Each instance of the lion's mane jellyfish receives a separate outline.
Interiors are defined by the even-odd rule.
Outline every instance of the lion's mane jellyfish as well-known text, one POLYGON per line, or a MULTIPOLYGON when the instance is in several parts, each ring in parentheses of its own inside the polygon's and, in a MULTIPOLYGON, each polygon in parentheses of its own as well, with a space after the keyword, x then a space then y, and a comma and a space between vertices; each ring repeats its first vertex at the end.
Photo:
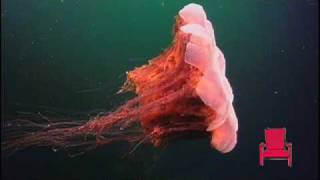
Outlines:
POLYGON ((197 135, 204 135, 211 136, 211 144, 214 148, 223 153, 229 152, 235 147, 237 140, 238 121, 232 104, 233 100, 232 89, 225 75, 225 59, 221 50, 217 47, 212 24, 207 18, 202 6, 191 3, 179 11, 174 29, 174 40, 171 46, 160 55, 150 60, 148 64, 137 68, 127 73, 127 80, 119 92, 133 91, 137 96, 130 100, 113 112, 97 117, 85 122, 71 122, 53 121, 42 123, 26 120, 20 120, 20 131, 12 131, 5 139, 3 146, 4 150, 11 152, 31 146, 47 146, 57 149, 63 149, 68 150, 73 148, 87 150, 116 141, 123 141, 134 142, 138 145, 144 142, 150 142, 157 148, 172 139, 197 135))

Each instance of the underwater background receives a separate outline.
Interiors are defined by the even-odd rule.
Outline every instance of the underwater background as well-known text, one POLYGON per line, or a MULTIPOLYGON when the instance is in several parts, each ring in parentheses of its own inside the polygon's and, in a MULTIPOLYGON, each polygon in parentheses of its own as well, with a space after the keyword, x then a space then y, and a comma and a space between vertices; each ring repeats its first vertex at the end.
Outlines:
POLYGON ((37 0, 3 0, 1 8, 2 106, 2 126, 5 119, 11 119, 22 114, 40 114, 77 118, 88 118, 100 112, 112 111, 134 94, 117 95, 116 93, 126 79, 125 72, 147 63, 149 59, 158 55, 172 42, 172 28, 178 11, 192 1, 202 5, 214 27, 217 44, 224 53, 227 65, 227 76, 233 88, 235 110, 239 120, 238 143, 232 153, 222 154, 211 148, 209 138, 183 140, 172 143, 160 150, 149 144, 141 145, 131 156, 123 157, 132 148, 128 143, 120 142, 105 146, 76 157, 71 158, 63 151, 54 152, 48 148, 35 147, 20 151, 8 158, 2 158, 2 179, 40 180, 45 179, 94 179, 98 180, 121 179, 304 179, 318 179, 319 128, 318 113, 318 64, 319 51, 318 0, 249 0, 233 1, 213 0, 193 1, 181 0, 177 1, 165 0, 37 0), (293 168, 287 168, 287 161, 266 161, 264 167, 259 167, 259 143, 264 141, 264 130, 268 127, 287 127, 287 141, 293 142, 293 168))

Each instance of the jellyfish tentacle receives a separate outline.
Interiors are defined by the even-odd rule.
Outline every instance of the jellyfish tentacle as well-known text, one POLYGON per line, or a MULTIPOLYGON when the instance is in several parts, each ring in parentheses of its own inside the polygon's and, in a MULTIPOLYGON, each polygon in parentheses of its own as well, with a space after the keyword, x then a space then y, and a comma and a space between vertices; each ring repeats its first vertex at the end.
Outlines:
POLYGON ((8 127, 6 141, 2 144, 5 150, 11 152, 33 146, 48 146, 69 151, 76 150, 75 154, 79 153, 78 149, 87 150, 117 141, 125 141, 136 144, 132 150, 133 153, 143 142, 150 142, 155 146, 160 146, 171 140, 184 137, 196 137, 211 134, 211 143, 213 147, 222 152, 230 152, 236 144, 236 135, 238 128, 238 121, 232 105, 233 99, 232 89, 228 80, 225 76, 225 61, 223 53, 216 45, 212 24, 207 18, 202 6, 191 3, 179 11, 174 28, 174 39, 170 47, 157 57, 150 60, 149 63, 126 73, 128 78, 118 93, 132 91, 137 95, 114 111, 97 115, 87 121, 55 120, 40 113, 41 121, 29 120, 16 121, 21 127, 12 126, 8 127))

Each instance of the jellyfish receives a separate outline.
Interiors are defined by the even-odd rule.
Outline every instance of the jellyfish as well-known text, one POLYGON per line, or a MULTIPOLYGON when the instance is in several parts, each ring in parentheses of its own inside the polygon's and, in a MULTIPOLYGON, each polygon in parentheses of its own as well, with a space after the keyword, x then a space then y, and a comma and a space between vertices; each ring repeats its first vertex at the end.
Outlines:
POLYGON ((7 127, 10 131, 2 144, 2 149, 6 152, 13 152, 33 146, 46 146, 58 150, 78 150, 85 151, 117 141, 126 141, 130 143, 135 143, 136 148, 142 143, 150 143, 156 147, 160 147, 173 140, 196 136, 206 136, 211 138, 211 146, 223 154, 234 150, 237 140, 238 120, 233 105, 233 92, 225 73, 226 67, 224 55, 216 43, 213 27, 201 5, 191 3, 182 8, 179 12, 173 29, 174 37, 172 45, 158 56, 152 59, 146 64, 127 73, 127 79, 118 93, 132 92, 136 95, 112 112, 97 116, 86 121, 59 121, 49 120, 45 123, 19 119, 19 129, 7 127))

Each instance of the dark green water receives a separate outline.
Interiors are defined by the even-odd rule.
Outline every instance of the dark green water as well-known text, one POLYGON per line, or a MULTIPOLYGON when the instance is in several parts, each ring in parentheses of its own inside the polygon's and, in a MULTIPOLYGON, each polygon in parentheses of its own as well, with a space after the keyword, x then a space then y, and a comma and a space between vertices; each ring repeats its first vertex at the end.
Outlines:
MULTIPOLYGON (((233 88, 235 97, 234 104, 239 121, 238 144, 232 152, 224 155, 210 148, 209 139, 187 140, 174 143, 163 149, 157 149, 147 144, 142 146, 130 157, 120 158, 131 149, 127 143, 118 143, 92 151, 80 157, 70 158, 63 152, 54 152, 45 148, 32 148, 22 151, 7 159, 2 159, 2 179, 151 179, 316 179, 318 175, 318 99, 318 37, 318 2, 314 0, 248 0, 236 1, 208 0, 206 1, 194 1, 204 6, 208 17, 214 25, 217 43, 225 54, 227 65, 227 75, 233 88), (287 127, 287 140, 293 143, 293 168, 289 169, 284 161, 267 161, 264 169, 258 166, 258 144, 263 141, 263 130, 267 127, 287 127)), ((159 54, 171 43, 172 37, 171 32, 175 16, 182 7, 193 1, 145 0, 130 1, 120 0, 3 0, 1 13, 2 37, 1 43, 2 57, 2 119, 14 116, 19 112, 34 112, 66 114, 86 114, 91 111, 108 111, 125 101, 131 95, 119 95, 115 94, 125 80, 125 72, 144 64, 151 58, 159 54)))

